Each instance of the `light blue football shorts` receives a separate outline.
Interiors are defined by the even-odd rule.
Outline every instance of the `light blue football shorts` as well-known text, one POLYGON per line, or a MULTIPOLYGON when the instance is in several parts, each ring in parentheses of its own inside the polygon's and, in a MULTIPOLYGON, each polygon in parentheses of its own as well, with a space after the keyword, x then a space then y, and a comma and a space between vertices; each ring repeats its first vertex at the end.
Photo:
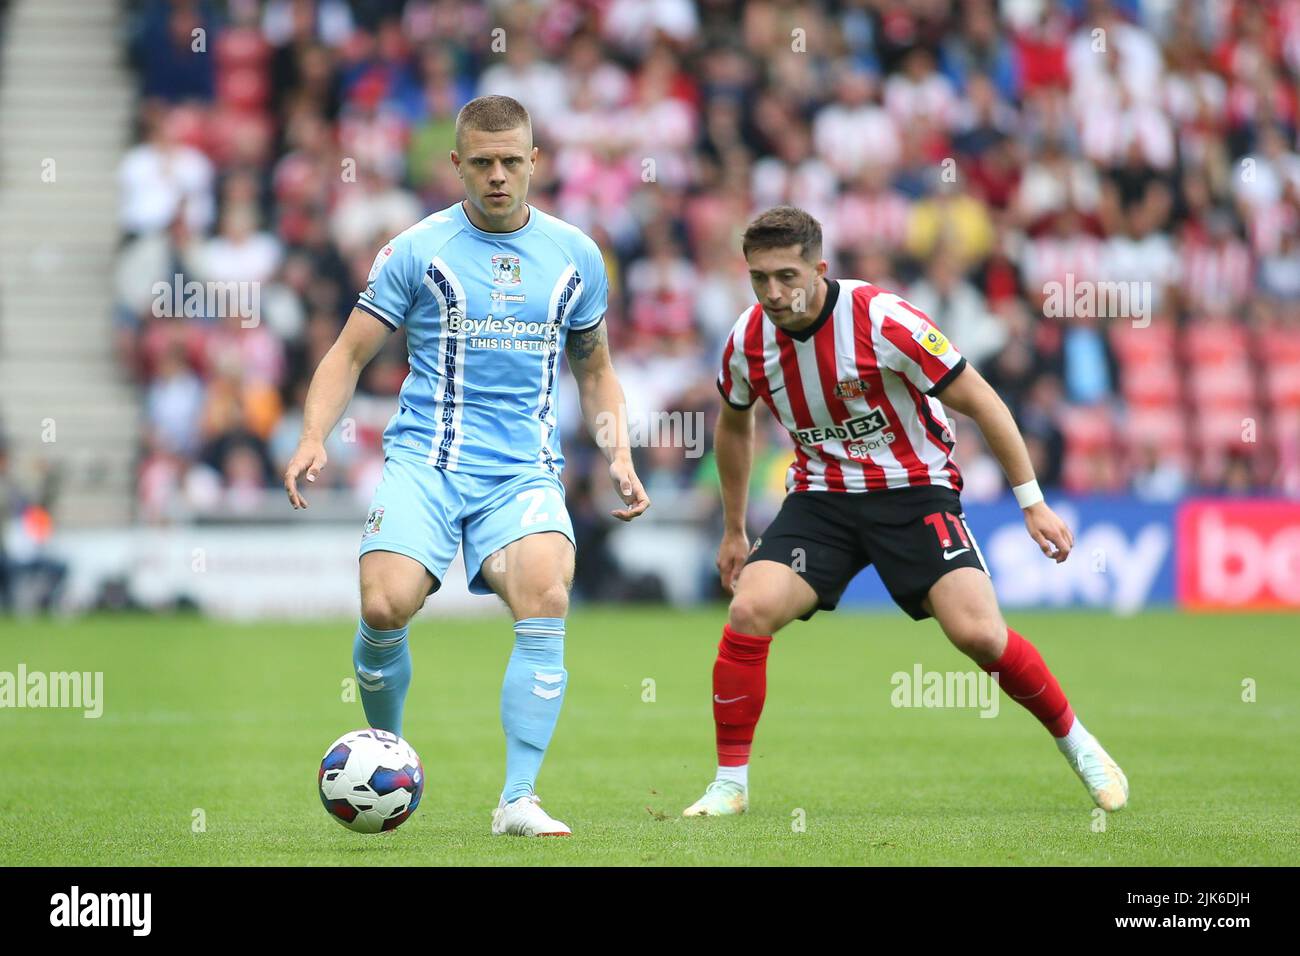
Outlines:
POLYGON ((564 488, 557 475, 536 471, 507 475, 480 475, 450 471, 427 464, 389 457, 385 461, 381 481, 372 498, 358 552, 389 551, 405 555, 421 562, 436 580, 432 591, 438 590, 462 540, 470 592, 478 594, 493 593, 481 574, 482 563, 494 552, 529 534, 552 531, 561 532, 574 543, 574 532, 565 504, 564 488))

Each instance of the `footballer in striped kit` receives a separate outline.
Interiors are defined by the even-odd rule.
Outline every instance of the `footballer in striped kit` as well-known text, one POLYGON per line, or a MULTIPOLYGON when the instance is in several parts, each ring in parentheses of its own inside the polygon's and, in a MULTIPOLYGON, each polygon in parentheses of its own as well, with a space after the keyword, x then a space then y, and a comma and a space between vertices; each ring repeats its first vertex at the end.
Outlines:
POLYGON ((746 229, 743 246, 757 303, 740 316, 724 346, 717 386, 724 400, 714 440, 724 504, 724 532, 717 559, 723 584, 733 595, 713 674, 718 773, 702 797, 684 811, 686 817, 740 814, 748 808, 748 762, 766 691, 766 663, 773 636, 788 624, 834 608, 850 580, 866 566, 874 566, 897 604, 915 620, 934 617, 953 645, 998 679, 1002 689, 1043 723, 1099 808, 1119 811, 1128 801, 1128 782, 1119 767, 1076 717, 1062 689, 1035 647, 1005 623, 978 544, 965 521, 954 437, 943 405, 972 418, 1009 479, 1025 517, 1027 530, 1048 559, 1063 562, 1074 544, 1071 531, 1042 498, 1025 444, 1008 408, 939 328, 900 296, 862 280, 828 278, 819 222, 801 209, 781 205, 758 216, 746 229), (745 523, 755 406, 761 400, 792 437, 795 456, 786 478, 787 496, 777 516, 750 548, 745 523))

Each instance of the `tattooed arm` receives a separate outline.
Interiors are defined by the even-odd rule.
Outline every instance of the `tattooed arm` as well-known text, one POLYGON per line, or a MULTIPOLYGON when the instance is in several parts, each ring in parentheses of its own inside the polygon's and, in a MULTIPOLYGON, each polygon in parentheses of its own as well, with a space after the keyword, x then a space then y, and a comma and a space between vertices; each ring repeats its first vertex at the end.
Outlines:
POLYGON ((583 417, 597 445, 610 463, 609 472, 616 491, 627 507, 612 511, 611 515, 628 522, 649 508, 650 502, 635 472, 631 456, 624 392, 611 364, 606 325, 602 319, 594 328, 568 334, 566 354, 578 388, 583 417))

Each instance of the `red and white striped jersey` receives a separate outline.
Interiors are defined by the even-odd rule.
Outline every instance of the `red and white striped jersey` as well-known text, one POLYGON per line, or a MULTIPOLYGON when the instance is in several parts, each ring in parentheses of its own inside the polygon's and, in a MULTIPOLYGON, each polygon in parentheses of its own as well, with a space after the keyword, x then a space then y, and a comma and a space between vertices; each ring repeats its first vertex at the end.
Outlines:
POLYGON ((718 385, 724 399, 735 408, 747 408, 761 398, 795 441, 795 459, 787 474, 786 491, 870 492, 912 486, 937 485, 961 491, 961 474, 952 459, 954 435, 936 395, 959 374, 967 362, 926 316, 897 295, 860 280, 828 280, 825 304, 816 321, 804 330, 789 333, 772 324, 757 303, 740 316, 725 345, 718 385))

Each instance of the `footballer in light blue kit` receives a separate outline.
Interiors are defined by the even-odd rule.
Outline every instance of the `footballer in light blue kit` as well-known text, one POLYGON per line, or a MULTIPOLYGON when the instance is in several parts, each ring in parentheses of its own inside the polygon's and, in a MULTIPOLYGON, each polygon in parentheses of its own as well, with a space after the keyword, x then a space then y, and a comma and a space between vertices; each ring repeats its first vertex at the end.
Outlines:
POLYGON ((533 788, 568 685, 562 647, 574 559, 573 532, 564 501, 557 399, 562 351, 577 382, 584 417, 610 463, 610 478, 625 507, 611 512, 625 522, 644 512, 650 503, 631 463, 622 389, 611 367, 604 321, 608 286, 601 251, 582 231, 525 203, 536 155, 528 112, 511 97, 484 96, 465 105, 457 119, 457 148, 450 156, 466 188, 466 200, 430 215, 382 247, 347 324, 314 375, 304 411, 303 437, 284 478, 293 507, 305 507, 296 479, 313 480, 325 463, 323 442, 347 405, 360 372, 394 329, 405 329, 411 367, 384 437, 385 465, 362 531, 360 546, 361 617, 354 643, 354 663, 368 724, 401 735, 405 695, 412 679, 407 623, 440 584, 461 547, 472 592, 499 594, 514 615, 515 642, 502 687, 501 717, 506 739, 506 781, 491 823, 494 835, 569 835, 570 829, 543 810, 533 788))

